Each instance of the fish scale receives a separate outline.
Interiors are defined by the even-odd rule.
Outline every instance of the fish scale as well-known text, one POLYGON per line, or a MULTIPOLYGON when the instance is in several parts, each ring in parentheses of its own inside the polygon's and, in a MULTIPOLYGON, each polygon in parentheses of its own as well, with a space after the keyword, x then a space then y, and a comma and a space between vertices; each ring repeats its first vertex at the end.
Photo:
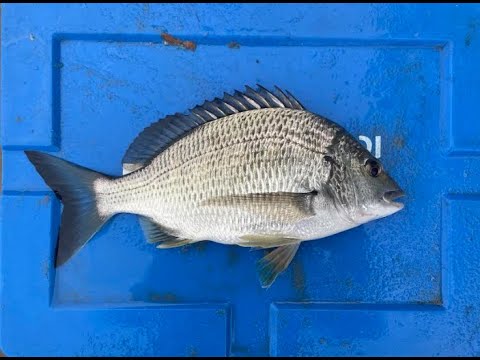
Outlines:
POLYGON ((255 90, 247 86, 245 91, 208 101, 184 114, 177 113, 153 123, 139 134, 129 147, 122 161, 124 175, 115 179, 46 154, 30 151, 25 153, 48 184, 61 198, 64 205, 60 230, 56 265, 61 265, 87 242, 108 219, 119 213, 137 214, 147 241, 165 249, 200 241, 208 241, 255 248, 276 248, 257 263, 262 287, 269 287, 280 273, 286 269, 303 241, 319 239, 394 213, 404 206, 392 201, 403 193, 373 156, 342 127, 330 120, 306 110, 293 96, 278 89, 273 93, 260 86, 255 90))
MULTIPOLYGON (((108 193, 112 187, 119 187, 132 196, 126 201, 117 195, 103 199, 99 204, 100 212, 105 211, 128 212, 138 213, 151 218, 169 228, 178 228, 185 229, 188 223, 203 223, 201 207, 191 214, 188 208, 194 208, 203 200, 211 197, 255 193, 296 192, 307 192, 314 189, 306 189, 305 185, 314 186, 308 182, 312 171, 320 161, 316 158, 323 153, 334 135, 334 130, 329 138, 322 132, 318 117, 314 115, 277 109, 263 109, 245 113, 235 114, 207 124, 201 129, 185 137, 157 156, 153 162, 142 170, 118 180, 118 184, 104 183, 108 193), (310 144, 304 141, 301 129, 311 127, 299 127, 298 122, 311 122, 318 135, 316 144, 310 144), (272 131, 276 124, 281 124, 281 131, 272 131), (108 204, 108 209, 101 209, 103 203, 108 204), (268 166, 273 162, 277 162, 277 167, 268 166)), ((181 236, 196 240, 196 234, 205 234, 210 240, 217 229, 208 230, 225 217, 222 209, 214 209, 205 225, 208 229, 191 228, 190 233, 184 232, 181 236)), ((229 213, 230 226, 236 237, 249 232, 249 228, 238 228, 238 220, 229 213)), ((103 188, 99 188, 98 193, 103 193, 103 188)), ((216 238, 220 243, 222 238, 216 238)))

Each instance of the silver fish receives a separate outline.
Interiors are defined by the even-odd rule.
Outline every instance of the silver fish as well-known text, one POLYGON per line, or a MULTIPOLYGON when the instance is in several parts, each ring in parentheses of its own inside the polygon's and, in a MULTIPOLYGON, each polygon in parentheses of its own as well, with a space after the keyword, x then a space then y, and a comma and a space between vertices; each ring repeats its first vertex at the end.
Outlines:
POLYGON ((86 243, 114 214, 129 213, 138 215, 147 240, 163 249, 204 241, 255 248, 273 249, 257 263, 262 288, 268 288, 278 275, 287 268, 303 241, 319 239, 395 213, 404 207, 393 200, 405 194, 384 169, 379 161, 342 127, 332 121, 308 111, 292 95, 277 88, 270 91, 259 85, 256 90, 246 86, 246 90, 209 101, 190 110, 188 114, 171 115, 154 123, 142 131, 128 148, 123 160, 123 176, 115 177, 105 175, 50 155, 26 150, 26 155, 46 182, 56 193, 64 205, 58 239, 56 266, 62 265, 86 243))

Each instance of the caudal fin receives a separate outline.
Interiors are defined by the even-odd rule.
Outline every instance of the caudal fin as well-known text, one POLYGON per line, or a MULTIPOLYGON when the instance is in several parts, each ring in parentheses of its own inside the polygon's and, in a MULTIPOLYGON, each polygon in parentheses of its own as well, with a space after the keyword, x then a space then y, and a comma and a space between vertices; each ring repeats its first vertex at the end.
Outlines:
POLYGON ((97 211, 94 181, 101 178, 110 179, 110 177, 53 156, 35 151, 25 151, 25 153, 49 187, 53 190, 64 206, 62 214, 57 249, 55 267, 61 266, 89 241, 93 236, 113 214, 101 214, 97 211))

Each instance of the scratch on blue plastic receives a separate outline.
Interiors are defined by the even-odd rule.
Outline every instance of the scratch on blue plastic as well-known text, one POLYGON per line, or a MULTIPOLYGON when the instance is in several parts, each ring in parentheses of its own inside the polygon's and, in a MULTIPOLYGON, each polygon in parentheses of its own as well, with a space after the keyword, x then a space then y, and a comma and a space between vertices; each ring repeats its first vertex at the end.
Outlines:
POLYGON ((2 280, 0 334, 2 349, 9 355, 162 355, 480 355, 479 270, 479 245, 480 123, 476 120, 480 75, 475 69, 480 59, 478 28, 480 12, 478 5, 377 4, 351 5, 132 4, 122 5, 88 4, 2 5, 2 103, 3 179, 1 267, 2 280), (211 244, 161 251, 147 245, 134 216, 122 215, 112 221, 76 256, 56 272, 51 265, 61 206, 23 155, 24 148, 48 151, 82 165, 113 174, 121 174, 120 161, 128 145, 143 127, 162 116, 189 108, 231 90, 255 83, 280 86, 292 92, 307 108, 341 123, 355 135, 382 136, 382 161, 407 193, 405 209, 394 216, 301 247, 292 265, 267 292, 259 286, 254 264, 262 252, 211 244), (163 45, 160 33, 164 31, 197 44, 195 52, 163 45), (231 41, 241 47, 230 49, 231 41))

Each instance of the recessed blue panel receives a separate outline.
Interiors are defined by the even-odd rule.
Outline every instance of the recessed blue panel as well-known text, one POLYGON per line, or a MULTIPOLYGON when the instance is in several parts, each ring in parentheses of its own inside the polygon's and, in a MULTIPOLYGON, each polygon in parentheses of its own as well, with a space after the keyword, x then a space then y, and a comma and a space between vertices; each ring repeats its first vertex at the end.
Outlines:
POLYGON ((6 5, 2 9, 2 119, 3 175, 1 264, 2 283, 1 344, 7 355, 343 355, 478 355, 478 270, 478 198, 480 179, 480 126, 475 113, 480 82, 476 77, 479 53, 480 6, 472 5, 399 4, 395 5, 244 4, 94 4, 6 5), (404 210, 392 216, 325 239, 303 244, 288 270, 267 290, 261 289, 254 265, 263 252, 211 243, 161 251, 147 244, 134 215, 116 216, 70 261, 56 271, 51 265, 62 207, 23 154, 24 149, 39 149, 108 174, 121 175, 121 160, 129 144, 145 126, 166 115, 183 111, 212 98, 255 83, 289 89, 308 109, 342 124, 377 156, 406 192, 404 210), (164 32, 196 44, 193 50, 165 44, 160 36, 164 32))

